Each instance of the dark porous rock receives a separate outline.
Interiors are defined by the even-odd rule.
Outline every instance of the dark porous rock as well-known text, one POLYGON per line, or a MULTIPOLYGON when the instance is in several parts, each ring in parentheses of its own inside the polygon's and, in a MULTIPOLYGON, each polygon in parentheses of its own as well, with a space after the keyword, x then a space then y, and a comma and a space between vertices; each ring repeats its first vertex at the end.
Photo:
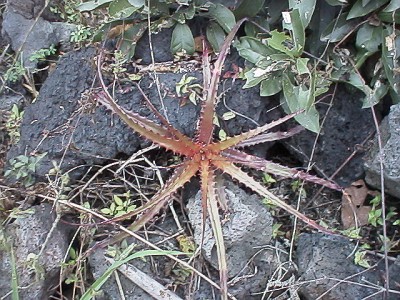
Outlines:
MULTIPOLYGON (((82 166, 69 173, 72 178, 79 178, 86 170, 85 166, 104 163, 107 159, 115 158, 118 154, 132 155, 143 141, 117 117, 111 117, 104 107, 96 107, 97 105, 82 95, 88 92, 92 86, 95 75, 94 57, 96 52, 94 48, 86 48, 78 51, 69 53, 60 59, 55 71, 51 73, 43 85, 37 100, 26 108, 21 126, 19 143, 7 153, 8 160, 21 154, 32 155, 39 153, 47 153, 36 167, 36 176, 42 180, 53 166, 52 160, 59 164, 63 171, 68 171, 78 166, 82 166)), ((121 96, 122 104, 127 104, 131 110, 134 105, 138 111, 143 105, 139 95, 136 91, 137 96, 133 99, 126 94, 121 96)))
MULTIPOLYGON (((275 269, 284 255, 268 247, 272 242, 272 231, 273 219, 265 206, 261 203, 261 199, 256 195, 249 195, 237 186, 227 181, 227 185, 223 192, 226 196, 228 209, 222 227, 226 251, 228 271, 228 277, 234 281, 229 291, 236 295, 242 299, 251 299, 250 294, 261 292, 266 286, 268 279, 275 269), (258 269, 254 276, 254 267, 258 269), (249 274, 253 274, 249 279, 249 274)), ((187 206, 189 219, 194 229, 194 238, 197 244, 201 244, 203 226, 200 193, 197 193, 195 197, 190 198, 187 206)), ((202 245, 202 252, 206 260, 209 261, 214 268, 218 269, 218 263, 215 240, 209 219, 205 223, 204 239, 202 245)))
POLYGON ((22 94, 12 93, 4 93, 0 94, 0 110, 9 111, 11 110, 14 105, 16 105, 19 107, 20 107, 24 104, 25 100, 25 98, 22 94))
MULTIPOLYGON (((96 73, 94 64, 95 48, 85 48, 78 51, 69 53, 60 59, 56 69, 46 79, 35 102, 27 106, 21 126, 19 143, 10 150, 7 155, 8 160, 20 155, 31 155, 47 153, 36 166, 36 176, 42 180, 53 166, 52 160, 60 165, 63 171, 74 170, 69 173, 71 178, 78 178, 84 174, 88 165, 101 164, 120 155, 130 156, 141 147, 149 146, 149 142, 141 138, 116 115, 112 115, 102 106, 98 106, 86 97, 92 86, 96 73)), ((172 125, 186 135, 193 137, 199 116, 200 104, 195 105, 188 100, 176 95, 176 85, 184 74, 174 73, 158 74, 162 96, 161 101, 154 80, 149 76, 144 76, 139 85, 160 113, 167 116, 172 125)), ((225 122, 221 121, 221 126, 230 134, 237 134, 255 127, 255 123, 264 124, 274 116, 265 112, 274 105, 269 99, 260 97, 256 89, 241 90, 244 82, 237 80, 225 94, 217 111, 220 116, 230 108, 243 115, 252 115, 252 120, 237 115, 234 119, 225 122)), ((130 82, 121 82, 115 89, 115 99, 122 106, 160 123, 135 85, 130 82)), ((201 82, 201 71, 187 74, 197 78, 201 82)))
MULTIPOLYGON (((368 270, 360 266, 354 265, 354 251, 356 246, 345 237, 337 236, 330 236, 322 234, 301 234, 299 238, 297 250, 297 262, 299 275, 300 293, 306 300, 310 300, 319 298, 326 300, 349 299, 382 299, 382 292, 383 283, 382 281, 384 272, 380 263, 377 268, 372 268, 368 270)), ((390 268, 390 276, 393 280, 397 280, 399 267, 394 263, 390 268)), ((395 294, 390 294, 388 299, 398 299, 395 294)), ((395 286, 394 281, 392 281, 392 288, 399 290, 395 286)))
MULTIPOLYGON (((393 196, 400 198, 400 104, 392 106, 389 114, 382 122, 380 126, 381 137, 382 141, 383 153, 382 161, 383 165, 383 174, 385 182, 385 191, 393 196)), ((366 179, 367 183, 376 188, 381 189, 381 177, 379 146, 377 139, 375 138, 373 147, 371 148, 364 165, 366 172, 366 179)))
MULTIPOLYGON (((363 93, 357 91, 352 93, 348 92, 342 85, 337 88, 336 95, 317 142, 314 154, 313 161, 315 168, 319 170, 329 177, 339 168, 358 147, 373 131, 374 125, 371 113, 368 109, 361 109, 362 104, 360 100, 364 98, 363 93)), ((313 149, 316 134, 309 131, 304 131, 288 140, 286 144, 291 151, 307 164, 313 149)), ((358 152, 345 166, 334 179, 339 184, 343 186, 347 186, 354 181, 363 177, 364 173, 363 166, 363 152, 358 152)), ((330 96, 317 106, 321 117, 325 115, 329 106, 330 96)))
MULTIPOLYGON (((151 36, 152 47, 154 58, 154 62, 157 63, 171 61, 173 61, 174 57, 171 51, 171 40, 173 28, 166 28, 168 29, 163 29, 156 33, 152 33, 151 36)), ((146 30, 141 38, 137 43, 135 50, 135 58, 140 60, 140 64, 147 65, 152 64, 151 49, 150 47, 148 31, 146 30)))
POLYGON ((67 227, 60 224, 49 235, 56 217, 51 205, 47 204, 33 207, 32 212, 25 217, 16 219, 15 222, 5 227, 5 236, 7 241, 3 240, 2 243, 3 248, 0 252, 0 266, 2 271, 0 273, 0 296, 3 297, 11 290, 12 265, 10 247, 13 246, 13 255, 15 259, 15 266, 17 273, 17 277, 19 287, 24 287, 18 290, 20 299, 49 299, 52 294, 51 288, 58 285, 59 281, 60 270, 68 249, 69 240, 68 239, 69 232, 67 227), (48 242, 43 252, 35 263, 34 256, 39 254, 44 243, 48 237, 48 242))
MULTIPOLYGON (((47 79, 43 85, 36 101, 25 109, 24 117, 20 129, 20 138, 19 143, 11 148, 7 155, 8 160, 19 155, 33 155, 37 153, 47 153, 37 166, 36 174, 43 178, 53 166, 52 159, 58 163, 62 162, 61 167, 65 170, 86 163, 81 157, 88 147, 101 148, 105 156, 110 150, 103 146, 107 141, 99 141, 105 136, 97 136, 95 120, 106 126, 107 122, 104 117, 95 119, 92 115, 79 112, 80 107, 79 102, 82 93, 86 91, 91 87, 95 73, 93 62, 96 49, 88 48, 67 54, 60 59, 56 69, 47 79), (70 145, 71 135, 75 138, 70 145)), ((115 132, 113 138, 118 137, 115 132)))

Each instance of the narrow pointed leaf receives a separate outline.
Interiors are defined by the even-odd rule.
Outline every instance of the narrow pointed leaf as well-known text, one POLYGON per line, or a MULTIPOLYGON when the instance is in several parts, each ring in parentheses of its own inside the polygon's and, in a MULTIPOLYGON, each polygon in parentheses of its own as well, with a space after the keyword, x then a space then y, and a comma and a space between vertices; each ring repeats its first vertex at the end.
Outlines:
POLYGON ((115 101, 111 99, 104 93, 98 95, 98 101, 120 117, 126 124, 142 136, 156 144, 180 154, 184 155, 188 155, 191 153, 190 148, 194 149, 198 148, 190 139, 182 135, 180 141, 177 137, 177 134, 169 128, 166 128, 151 121, 146 118, 141 116, 135 112, 129 111, 115 103, 115 101))
POLYGON ((219 267, 220 276, 221 298, 222 300, 228 299, 227 292, 227 285, 228 277, 226 252, 224 243, 222 227, 219 214, 218 207, 218 203, 217 196, 215 191, 214 182, 214 177, 212 173, 207 179, 208 180, 207 184, 207 210, 209 215, 214 236, 217 250, 218 263, 219 267))
POLYGON ((257 193, 261 196, 266 198, 271 201, 276 205, 283 209, 289 213, 297 217, 307 224, 323 232, 331 234, 334 233, 319 225, 313 220, 307 217, 285 202, 270 192, 269 192, 267 188, 258 182, 232 163, 228 163, 221 161, 214 161, 213 164, 229 175, 257 193))
POLYGON ((301 110, 288 115, 277 120, 260 127, 258 127, 245 133, 240 134, 229 138, 224 141, 217 143, 212 144, 209 148, 210 150, 219 151, 232 147, 256 136, 270 129, 275 127, 280 124, 281 124, 303 112, 303 110, 301 110))
POLYGON ((202 217, 203 225, 202 223, 201 244, 203 244, 204 235, 205 229, 205 224, 207 216, 207 212, 208 192, 208 186, 210 183, 210 177, 214 175, 212 171, 211 169, 210 171, 210 165, 207 160, 202 160, 204 161, 201 161, 200 169, 200 173, 201 195, 202 217))
MULTIPOLYGON (((174 193, 186 183, 194 176, 195 176, 198 170, 198 165, 190 161, 188 161, 176 169, 174 173, 169 180, 157 194, 147 203, 143 206, 133 211, 112 219, 106 222, 116 222, 125 220, 140 213, 144 214, 134 222, 134 223, 127 228, 132 231, 136 231, 143 227, 149 221, 154 218, 167 203, 170 199, 172 194, 174 193)), ((112 238, 111 243, 115 243, 123 239, 128 235, 124 232, 123 232, 112 238)), ((100 246, 110 244, 110 240, 106 240, 100 243, 100 246)))
MULTIPOLYGON (((138 114, 127 110, 119 106, 114 100, 108 91, 101 74, 101 70, 102 54, 100 54, 98 58, 98 75, 103 91, 97 95, 97 100, 113 112, 117 114, 124 122, 142 136, 161 146, 180 154, 185 155, 191 154, 193 150, 199 150, 199 147, 187 137, 171 126, 165 127, 157 124, 138 114)), ((161 119, 162 123, 163 119, 161 119)))
POLYGON ((300 179, 327 187, 331 189, 338 190, 342 190, 340 186, 335 183, 328 180, 323 179, 319 177, 311 175, 306 172, 299 170, 286 167, 261 158, 256 156, 251 155, 241 151, 233 149, 227 149, 220 154, 223 156, 229 157, 229 159, 243 165, 262 171, 279 176, 287 178, 300 179))
POLYGON ((258 135, 236 145, 235 148, 238 148, 251 146, 256 145, 262 143, 268 142, 285 139, 295 135, 299 133, 304 130, 304 126, 296 126, 287 131, 284 132, 280 131, 276 132, 271 132, 258 135))
POLYGON ((204 87, 207 92, 206 97, 203 103, 201 116, 199 122, 199 129, 197 138, 199 142, 206 144, 210 143, 213 133, 214 126, 213 122, 214 114, 215 107, 218 100, 218 86, 223 65, 229 50, 232 42, 238 30, 243 23, 247 19, 243 19, 236 23, 236 24, 226 38, 222 46, 221 47, 220 52, 216 61, 214 67, 210 81, 208 85, 204 87))

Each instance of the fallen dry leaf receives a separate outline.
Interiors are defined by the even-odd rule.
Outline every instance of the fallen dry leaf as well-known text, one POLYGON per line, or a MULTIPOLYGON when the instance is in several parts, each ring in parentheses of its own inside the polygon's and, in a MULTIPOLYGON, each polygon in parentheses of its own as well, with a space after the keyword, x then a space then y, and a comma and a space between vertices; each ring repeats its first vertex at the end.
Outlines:
POLYGON ((351 186, 345 189, 342 198, 341 218, 344 229, 346 229, 357 226, 362 226, 368 224, 368 216, 372 206, 365 206, 364 203, 368 195, 375 196, 377 192, 369 190, 364 181, 362 180, 357 180, 351 184, 351 186))

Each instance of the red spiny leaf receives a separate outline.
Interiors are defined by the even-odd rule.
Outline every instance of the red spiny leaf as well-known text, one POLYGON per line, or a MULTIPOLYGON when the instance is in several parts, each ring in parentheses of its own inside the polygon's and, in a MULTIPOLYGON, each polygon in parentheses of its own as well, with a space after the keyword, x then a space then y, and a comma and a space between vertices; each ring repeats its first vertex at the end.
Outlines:
MULTIPOLYGON (((102 104, 115 113, 129 126, 142 136, 150 140, 156 144, 182 155, 189 155, 193 153, 193 151, 199 150, 199 146, 195 144, 192 140, 171 126, 165 127, 155 123, 148 119, 139 115, 139 114, 129 111, 118 105, 114 100, 108 91, 101 74, 101 67, 99 61, 98 66, 98 73, 103 91, 97 95, 97 100, 102 104)), ((101 55, 99 55, 98 60, 101 61, 101 55)))
POLYGON ((303 112, 302 110, 297 112, 293 113, 272 122, 248 131, 244 133, 231 137, 223 141, 211 144, 209 148, 212 151, 219 151, 227 149, 231 147, 235 147, 237 145, 258 135, 285 122, 290 119, 303 112))
POLYGON ((228 299, 227 295, 228 293, 227 287, 228 275, 226 253, 221 222, 219 213, 217 196, 215 188, 215 176, 211 165, 206 161, 202 161, 201 165, 201 176, 202 196, 203 222, 203 231, 205 227, 206 214, 204 212, 207 210, 210 220, 216 244, 218 261, 220 276, 221 299, 228 299))
MULTIPOLYGON (((173 194, 193 177, 198 171, 198 165, 188 160, 182 165, 175 169, 175 172, 158 193, 147 203, 141 207, 133 211, 118 217, 112 219, 107 222, 116 222, 120 221, 125 220, 133 216, 143 213, 141 217, 136 220, 133 224, 127 228, 132 231, 137 231, 153 218, 166 204, 170 199, 173 194)), ((126 237, 126 233, 122 233, 112 238, 112 243, 116 243, 126 237)), ((111 242, 108 240, 107 244, 111 242)))
POLYGON ((239 148, 251 146, 256 145, 262 143, 268 142, 285 139, 295 135, 299 133, 304 130, 304 127, 303 127, 299 125, 299 126, 294 127, 289 130, 285 132, 280 131, 276 132, 271 132, 258 135, 247 140, 236 145, 235 148, 239 148))
MULTIPOLYGON (((222 68, 229 50, 232 42, 235 36, 237 31, 246 19, 245 18, 236 23, 236 24, 226 38, 222 46, 216 62, 215 62, 211 77, 209 81, 209 85, 205 86, 204 87, 206 94, 205 99, 203 103, 201 115, 199 122, 199 126, 197 139, 201 143, 205 144, 209 144, 212 138, 214 126, 213 121, 215 109, 218 99, 217 95, 218 91, 218 86, 220 78, 222 68)), ((203 56, 203 62, 209 59, 203 56)), ((209 75, 207 73, 207 81, 209 75)))
POLYGON ((320 178, 321 177, 314 176, 300 170, 290 168, 264 159, 256 156, 251 155, 241 151, 234 149, 227 149, 222 152, 221 155, 228 158, 232 162, 238 163, 249 167, 255 169, 269 173, 275 175, 285 177, 285 178, 300 179, 327 187, 331 189, 340 191, 343 189, 338 185, 331 181, 320 178))
POLYGON ((332 234, 334 233, 319 225, 314 221, 310 219, 276 196, 270 192, 269 192, 267 188, 258 182, 232 163, 228 163, 223 161, 212 161, 215 166, 231 176, 233 178, 237 180, 241 183, 245 185, 261 196, 266 198, 271 201, 276 205, 305 222, 307 224, 323 232, 332 234))

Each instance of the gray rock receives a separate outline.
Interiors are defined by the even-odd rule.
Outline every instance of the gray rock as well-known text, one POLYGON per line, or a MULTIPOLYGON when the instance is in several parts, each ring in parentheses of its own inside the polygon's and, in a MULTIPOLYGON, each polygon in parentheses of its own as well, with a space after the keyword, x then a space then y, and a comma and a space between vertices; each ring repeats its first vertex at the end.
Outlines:
MULTIPOLYGON (((400 199, 400 104, 392 106, 389 114, 381 123, 380 129, 383 147, 383 155, 382 160, 384 168, 383 169, 383 173, 385 181, 385 191, 390 194, 400 199)), ((377 139, 375 139, 373 147, 371 148, 364 165, 366 172, 366 180, 368 184, 378 189, 381 189, 380 180, 380 161, 379 148, 377 139)))
MULTIPOLYGON (((313 163, 315 163, 315 167, 322 171, 325 175, 330 176, 341 166, 357 147, 357 145, 363 142, 373 131, 374 126, 370 111, 361 108, 361 101, 363 94, 357 91, 351 93, 342 86, 338 87, 334 101, 321 132, 314 152, 313 163)), ((308 131, 304 131, 285 142, 289 149, 295 155, 307 165, 312 152, 316 134, 308 131)), ((363 162, 363 152, 358 152, 352 160, 350 160, 342 170, 334 179, 339 184, 343 186, 347 186, 352 182, 363 177, 364 171, 362 166, 363 162)), ((328 107, 328 103, 322 104, 321 102, 318 106, 318 110, 321 116, 326 114, 328 107)))
MULTIPOLYGON (((154 59, 156 63, 162 62, 173 61, 174 57, 170 50, 171 40, 172 33, 173 29, 166 28, 157 33, 152 33, 151 38, 153 47, 154 59)), ((138 42, 135 51, 135 58, 142 60, 140 63, 145 65, 152 63, 151 52, 149 44, 149 40, 148 31, 146 30, 141 38, 138 42)))
MULTIPOLYGON (((302 284, 298 292, 307 300, 312 300, 324 295, 322 299, 326 300, 349 299, 382 299, 382 294, 371 296, 378 291, 376 287, 383 286, 382 279, 382 271, 381 267, 377 269, 372 268, 367 271, 363 268, 354 264, 354 252, 355 245, 346 238, 339 236, 330 236, 322 234, 301 234, 299 238, 297 250, 297 263, 300 276, 298 282, 302 284)), ((390 268, 390 272, 392 279, 398 278, 398 265, 390 268)), ((390 296, 389 299, 398 299, 395 294, 390 296)), ((393 283, 392 288, 397 289, 393 283)))
POLYGON ((20 299, 48 299, 52 294, 51 287, 55 286, 59 283, 60 268, 68 248, 68 234, 67 227, 59 224, 51 235, 48 243, 43 253, 38 260, 39 267, 36 272, 29 264, 28 255, 33 254, 37 255, 46 239, 55 219, 55 214, 52 210, 52 206, 48 204, 41 204, 43 205, 33 207, 32 214, 24 218, 17 218, 14 223, 6 226, 5 232, 8 242, 3 244, 7 250, 2 249, 0 252, 0 267, 2 271, 0 274, 0 296, 3 297, 11 290, 11 275, 12 267, 10 253, 7 249, 7 245, 13 245, 13 249, 18 277, 18 285, 25 288, 19 290, 20 299))
MULTIPOLYGON (((273 219, 266 207, 262 205, 260 197, 256 195, 249 195, 243 190, 232 183, 227 182, 225 190, 227 201, 228 211, 224 219, 222 228, 226 250, 228 273, 229 278, 234 278, 234 282, 230 288, 230 292, 236 295, 242 299, 251 299, 249 295, 262 291, 265 287, 269 277, 276 268, 282 256, 267 246, 272 244, 272 231, 273 219), (254 274, 254 266, 258 268, 255 276, 254 274), (247 274, 252 274, 251 278, 246 278, 247 274)), ((195 197, 189 199, 187 206, 189 219, 194 229, 194 238, 197 244, 201 243, 203 225, 202 220, 202 211, 200 193, 197 193, 195 197)), ((207 219, 205 226, 204 238, 202 246, 202 251, 205 258, 214 268, 218 269, 218 262, 215 243, 209 219, 207 219)))
MULTIPOLYGON (((153 284, 152 279, 159 284, 159 288, 166 291, 164 295, 165 299, 176 299, 177 296, 171 291, 166 290, 173 284, 175 278, 174 274, 171 270, 171 268, 175 269, 175 265, 173 261, 167 257, 162 255, 152 256, 146 256, 130 260, 128 266, 134 270, 136 269, 145 274, 140 274, 131 281, 127 273, 118 270, 120 285, 116 280, 113 274, 102 287, 102 296, 98 299, 117 300, 121 299, 120 291, 122 287, 126 300, 150 300, 154 299, 145 290, 150 290, 150 292, 158 291, 157 286, 153 284), (151 280, 146 280, 146 276, 150 277, 151 280)), ((105 257, 105 249, 97 248, 88 256, 89 267, 94 279, 98 279, 109 267, 110 263, 105 257)), ((164 249, 177 250, 178 246, 174 238, 166 240, 164 235, 151 234, 147 237, 149 242, 164 249)), ((167 214, 166 218, 158 224, 165 232, 171 235, 178 231, 177 226, 171 214, 167 214)), ((134 251, 130 254, 146 251, 149 247, 133 237, 126 237, 126 245, 135 245, 134 251)))
POLYGON ((10 40, 11 46, 14 51, 21 50, 24 68, 34 68, 36 63, 29 60, 30 56, 35 52, 43 48, 49 48, 52 44, 56 45, 62 42, 69 42, 69 38, 72 31, 76 30, 76 25, 58 22, 51 23, 40 17, 36 21, 33 19, 28 19, 19 13, 21 12, 12 6, 8 6, 3 16, 3 22, 2 33, 3 37, 10 40))
MULTIPOLYGON (((7 44, 7 43, 6 39, 2 38, 0 40, 0 49, 4 49, 7 44)), ((2 30, 2 26, 3 18, 2 13, 0 13, 0 37, 1 35, 2 30)), ((0 0, 0 6, 1 6, 5 5, 6 1, 7 0, 0 0)))
MULTIPOLYGON (((33 19, 37 17, 42 10, 45 5, 46 0, 8 0, 7 5, 8 9, 18 13, 27 19, 33 19)), ((46 13, 48 12, 48 8, 46 8, 46 13)))

